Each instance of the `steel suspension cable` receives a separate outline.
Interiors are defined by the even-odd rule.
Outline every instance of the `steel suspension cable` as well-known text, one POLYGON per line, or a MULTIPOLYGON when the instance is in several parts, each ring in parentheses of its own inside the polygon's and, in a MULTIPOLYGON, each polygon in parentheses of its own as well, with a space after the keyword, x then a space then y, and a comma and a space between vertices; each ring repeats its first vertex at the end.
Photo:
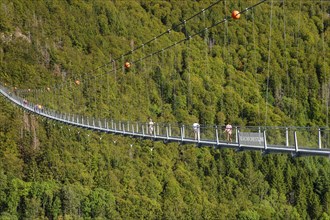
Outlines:
MULTIPOLYGON (((324 88, 325 86, 325 93, 324 91, 326 110, 326 127, 329 127, 329 107, 330 89, 330 79, 325 83, 324 88)), ((325 75, 329 75, 326 63, 326 58, 325 41, 325 28, 324 21, 324 17, 322 14, 322 44, 323 52, 322 50, 323 56, 323 65, 325 69, 325 75)), ((321 0, 320 0, 321 4, 321 11, 322 13, 325 11, 323 2, 325 1, 321 0)))
POLYGON ((268 63, 267 80, 266 95, 265 100, 266 104, 265 115, 265 123, 264 121, 265 126, 267 126, 268 108, 268 99, 269 87, 270 69, 270 65, 271 49, 272 31, 272 27, 273 9, 273 0, 271 0, 270 20, 269 38, 268 58, 268 63))
MULTIPOLYGON (((296 67, 295 70, 296 71, 295 73, 296 77, 298 75, 299 59, 298 59, 299 55, 300 44, 299 40, 300 34, 301 16, 302 1, 300 0, 299 3, 299 14, 298 21, 297 34, 295 40, 297 45, 295 46, 297 47, 296 52, 296 56, 298 60, 296 67)), ((293 80, 294 84, 294 89, 293 96, 294 100, 296 100, 297 88, 297 80, 293 80)), ((293 105, 293 112, 292 116, 295 117, 296 115, 296 105, 293 105)))
MULTIPOLYGON (((199 15, 205 11, 210 9, 223 0, 218 0, 204 9, 203 9, 197 13, 186 19, 185 19, 181 22, 172 28, 167 29, 166 31, 154 37, 146 42, 141 44, 141 45, 136 47, 129 51, 113 59, 110 63, 113 62, 117 61, 124 57, 129 55, 135 51, 139 50, 140 49, 154 41, 163 36, 170 33, 171 31, 176 29, 180 26, 184 24, 188 21, 199 15)), ((99 66, 91 71, 89 72, 93 72, 101 68, 105 67, 109 65, 109 63, 106 63, 100 66, 99 66)))
MULTIPOLYGON (((200 30, 199 31, 180 40, 164 48, 140 58, 141 59, 134 60, 131 62, 132 64, 140 62, 154 55, 158 55, 160 53, 164 50, 166 50, 170 49, 175 46, 184 42, 198 35, 200 35, 205 31, 228 21, 232 19, 230 16, 228 16, 223 19, 217 22, 210 26, 200 30)), ((269 0, 261 0, 261 1, 251 6, 246 8, 238 13, 239 14, 243 14, 247 12, 248 10, 252 9, 265 2, 269 0)), ((103 66, 97 68, 97 69, 105 67, 107 65, 103 65, 103 66)), ((131 53, 132 52, 129 52, 125 54, 123 55, 125 56, 131 53)), ((112 61, 116 61, 119 59, 117 58, 112 61)), ((187 21, 188 19, 184 20, 187 21)), ((184 24, 185 22, 181 23, 184 24)), ((144 43, 143 46, 145 45, 144 43)), ((120 68, 122 67, 117 67, 120 68)))
POLYGON ((283 27, 284 45, 284 63, 285 67, 284 67, 286 74, 286 82, 288 89, 286 90, 287 92, 288 93, 283 95, 291 94, 290 93, 290 84, 289 73, 287 52, 287 43, 286 26, 286 13, 285 9, 286 3, 285 5, 285 0, 283 0, 282 4, 283 10, 283 27))

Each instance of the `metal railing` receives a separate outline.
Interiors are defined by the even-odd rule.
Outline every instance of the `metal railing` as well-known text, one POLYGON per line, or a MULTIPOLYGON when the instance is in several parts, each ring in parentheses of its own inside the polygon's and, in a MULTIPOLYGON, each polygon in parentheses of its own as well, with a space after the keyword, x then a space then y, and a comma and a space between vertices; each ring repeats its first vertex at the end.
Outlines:
POLYGON ((311 155, 330 156, 330 132, 329 128, 321 127, 287 127, 253 126, 233 126, 232 142, 227 142, 224 132, 225 126, 200 126, 198 130, 198 135, 195 135, 192 125, 161 123, 154 123, 152 134, 149 130, 149 126, 147 122, 138 122, 122 121, 111 119, 90 117, 69 113, 64 113, 53 110, 37 104, 28 102, 27 100, 18 96, 15 92, 8 89, 0 84, 0 93, 9 100, 25 110, 42 116, 49 119, 58 121, 67 124, 93 130, 130 136, 144 138, 149 138, 155 140, 161 140, 165 142, 169 142, 174 141, 182 143, 195 144, 202 146, 211 146, 217 148, 233 148, 237 150, 258 150, 264 153, 290 153, 295 156, 311 155), (239 141, 239 137, 243 137, 247 135, 245 139, 249 140, 251 134, 259 134, 255 136, 261 140, 263 144, 257 144, 239 141))

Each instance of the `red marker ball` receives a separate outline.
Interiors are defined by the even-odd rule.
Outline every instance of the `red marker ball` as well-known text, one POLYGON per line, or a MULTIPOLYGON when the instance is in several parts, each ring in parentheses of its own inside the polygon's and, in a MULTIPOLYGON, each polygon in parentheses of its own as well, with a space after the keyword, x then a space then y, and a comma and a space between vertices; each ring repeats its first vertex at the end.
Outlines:
POLYGON ((240 18, 240 14, 239 11, 235 10, 234 10, 231 15, 233 19, 239 19, 240 18))

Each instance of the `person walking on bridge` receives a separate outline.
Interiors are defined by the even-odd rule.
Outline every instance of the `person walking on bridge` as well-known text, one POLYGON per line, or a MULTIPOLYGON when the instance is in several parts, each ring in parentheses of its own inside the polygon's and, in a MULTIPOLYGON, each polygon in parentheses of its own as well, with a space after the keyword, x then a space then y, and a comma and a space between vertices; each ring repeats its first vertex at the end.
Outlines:
POLYGON ((148 122, 149 128, 149 134, 153 134, 154 128, 154 123, 150 117, 149 120, 149 124, 148 122))
POLYGON ((228 122, 226 126, 224 131, 226 134, 226 138, 227 142, 230 142, 231 144, 232 140, 232 125, 228 122))
POLYGON ((200 132, 199 134, 200 130, 200 126, 199 123, 195 122, 197 123, 193 123, 194 138, 196 140, 200 140, 200 132))

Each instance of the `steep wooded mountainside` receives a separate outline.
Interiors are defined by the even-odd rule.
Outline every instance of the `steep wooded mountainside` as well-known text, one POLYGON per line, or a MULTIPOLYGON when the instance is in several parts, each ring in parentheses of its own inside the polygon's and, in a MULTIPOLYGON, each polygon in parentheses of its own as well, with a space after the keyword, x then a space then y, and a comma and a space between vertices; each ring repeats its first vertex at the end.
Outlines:
MULTIPOLYGON (((228 16, 233 9, 241 10, 257 3, 256 0, 243 1, 225 0, 186 22, 182 22, 211 5, 214 1, 190 1, 186 0, 154 1, 143 0, 89 1, 43 1, 3 0, 0 4, 0 82, 22 90, 30 100, 60 111, 125 120, 146 121, 149 116, 159 122, 191 123, 196 121, 209 125, 222 125, 228 120, 237 125, 328 126, 330 78, 330 5, 328 1, 267 1, 241 15, 241 19, 228 21, 207 29, 228 16), (170 28, 170 32, 124 57, 122 55, 159 35, 170 28), (190 36, 194 37, 168 49, 163 49, 190 36), (129 70, 121 68, 126 60, 133 63, 129 70), (147 58, 137 62, 142 56, 147 58)), ((295 219, 330 219, 330 164, 327 158, 292 158, 286 155, 262 155, 258 152, 234 152, 230 150, 217 150, 173 143, 168 144, 86 131, 45 120, 17 109, 0 97, 0 219, 295 219)))

